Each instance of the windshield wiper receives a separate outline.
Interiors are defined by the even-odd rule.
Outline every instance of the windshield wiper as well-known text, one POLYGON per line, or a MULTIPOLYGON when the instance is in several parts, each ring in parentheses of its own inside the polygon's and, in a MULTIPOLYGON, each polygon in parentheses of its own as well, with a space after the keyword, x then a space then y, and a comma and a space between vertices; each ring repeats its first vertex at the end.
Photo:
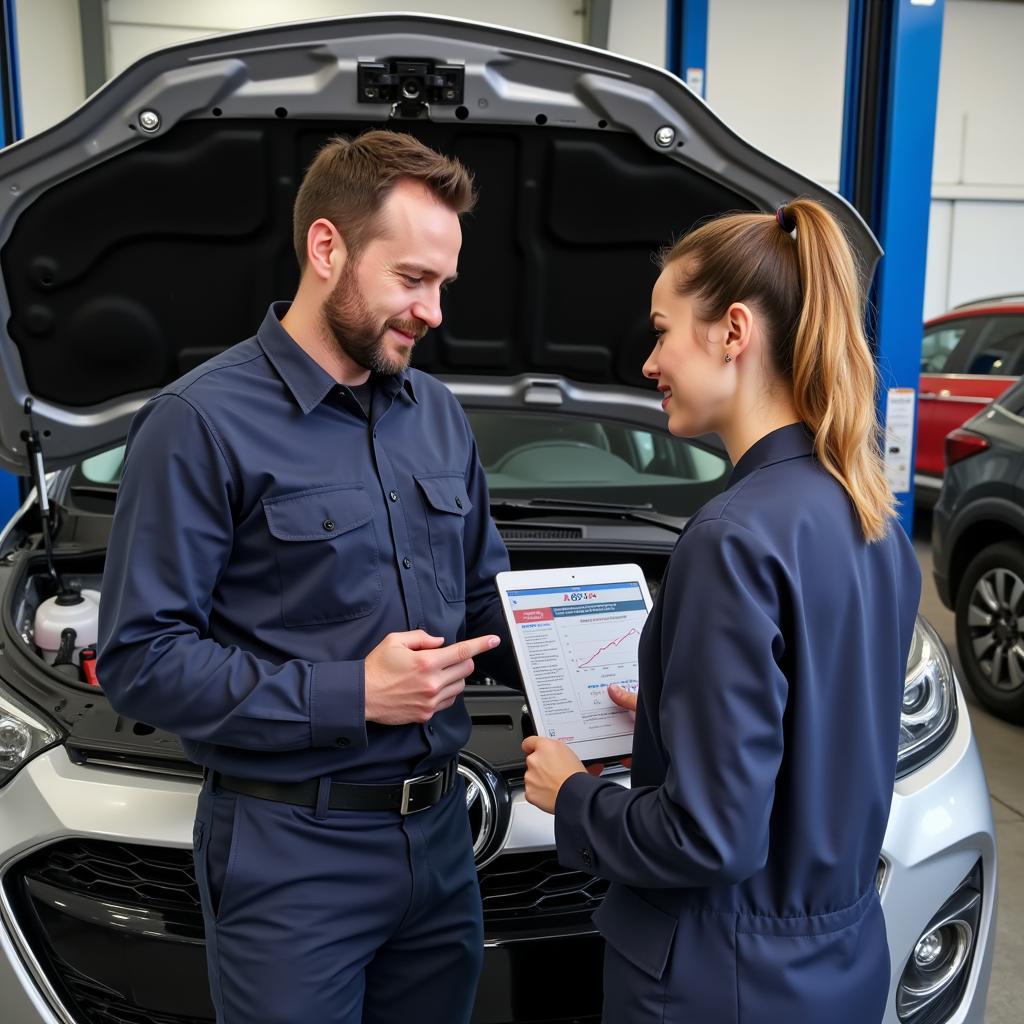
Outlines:
POLYGON ((657 512, 651 503, 637 504, 613 503, 556 498, 518 499, 512 498, 496 498, 491 497, 491 511, 520 510, 526 512, 574 512, 603 517, 629 520, 649 523, 667 528, 680 533, 683 525, 680 519, 657 512))

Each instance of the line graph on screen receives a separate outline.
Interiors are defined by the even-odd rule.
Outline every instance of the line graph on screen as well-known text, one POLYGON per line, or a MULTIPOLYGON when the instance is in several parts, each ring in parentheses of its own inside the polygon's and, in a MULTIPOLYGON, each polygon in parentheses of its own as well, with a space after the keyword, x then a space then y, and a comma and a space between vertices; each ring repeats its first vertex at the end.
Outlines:
POLYGON ((630 628, 627 632, 607 640, 602 636, 588 636, 584 638, 574 638, 572 645, 576 670, 593 669, 635 662, 640 633, 636 628, 630 628))

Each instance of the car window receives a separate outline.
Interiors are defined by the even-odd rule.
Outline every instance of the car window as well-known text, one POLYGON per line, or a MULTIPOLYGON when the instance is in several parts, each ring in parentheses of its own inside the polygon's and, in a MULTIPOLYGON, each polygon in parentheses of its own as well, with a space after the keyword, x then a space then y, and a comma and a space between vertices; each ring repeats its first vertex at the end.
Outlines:
POLYGON ((731 466, 725 457, 694 442, 612 420, 597 420, 558 413, 523 413, 504 410, 473 410, 468 413, 492 498, 548 498, 598 502, 652 505, 656 511, 679 517, 688 516, 725 487, 731 466))
MULTIPOLYGON (((656 511, 679 517, 689 516, 726 485, 731 466, 726 457, 691 441, 609 420, 598 421, 561 414, 538 414, 498 410, 468 412, 492 497, 549 498, 610 503, 651 504, 656 511)), ((123 471, 124 445, 82 461, 72 483, 117 484, 123 471)))
POLYGON ((951 354, 968 330, 969 324, 965 320, 955 323, 942 325, 926 331, 923 338, 921 357, 921 373, 940 373, 945 370, 951 354))
POLYGON ((969 374, 986 375, 1019 376, 1024 368, 1024 316, 993 316, 985 320, 972 347, 962 372, 969 374))
POLYGON ((86 481, 92 483, 108 484, 119 482, 123 466, 125 449, 123 445, 84 460, 79 466, 81 476, 86 481))

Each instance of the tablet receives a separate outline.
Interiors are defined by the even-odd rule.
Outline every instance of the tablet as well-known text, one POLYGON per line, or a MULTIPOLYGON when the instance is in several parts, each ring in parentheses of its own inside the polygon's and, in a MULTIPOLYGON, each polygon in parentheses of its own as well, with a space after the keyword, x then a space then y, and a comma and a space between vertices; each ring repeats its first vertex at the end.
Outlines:
POLYGON ((614 704, 606 691, 613 682, 635 691, 638 686, 638 641, 652 603, 644 574, 637 564, 621 564, 500 572, 496 579, 537 734, 563 741, 584 761, 626 756, 632 752, 633 715, 614 704))

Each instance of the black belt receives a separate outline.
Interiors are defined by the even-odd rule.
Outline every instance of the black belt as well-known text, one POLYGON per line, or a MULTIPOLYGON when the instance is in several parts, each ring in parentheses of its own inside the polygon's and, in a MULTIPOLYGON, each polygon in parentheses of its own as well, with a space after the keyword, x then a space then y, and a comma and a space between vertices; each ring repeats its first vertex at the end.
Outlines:
MULTIPOLYGON (((332 810, 392 810, 406 816, 434 806, 451 791, 457 778, 457 760, 453 760, 438 772, 415 777, 393 784, 359 784, 331 781, 327 807, 332 810)), ((280 783, 242 778, 211 772, 213 785, 229 791, 277 802, 300 805, 313 810, 318 806, 319 780, 297 783, 280 783)))

